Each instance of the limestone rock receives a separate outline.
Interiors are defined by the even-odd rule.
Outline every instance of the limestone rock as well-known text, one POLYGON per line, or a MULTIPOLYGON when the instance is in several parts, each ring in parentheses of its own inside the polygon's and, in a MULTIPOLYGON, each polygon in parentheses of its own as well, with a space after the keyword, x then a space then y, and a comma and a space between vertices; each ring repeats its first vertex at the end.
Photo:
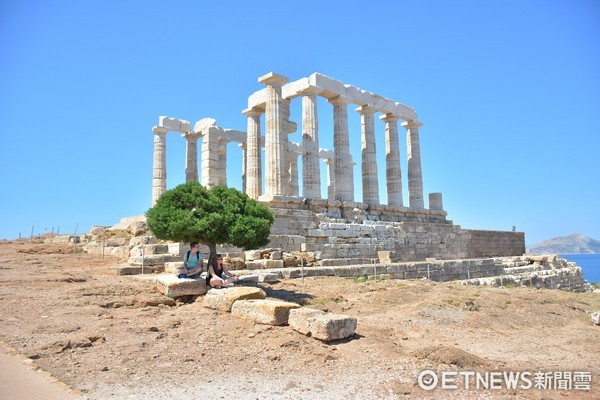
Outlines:
POLYGON ((137 236, 130 239, 130 243, 128 243, 132 246, 136 246, 143 245, 154 244, 158 243, 156 237, 148 235, 144 235, 142 236, 137 236))
POLYGON ((279 280, 279 274, 275 273, 262 273, 258 275, 258 278, 259 282, 263 282, 270 283, 275 282, 279 280))
POLYGON ((184 296, 205 294, 207 290, 205 279, 201 278, 197 279, 187 279, 189 278, 180 279, 175 275, 169 275, 171 274, 162 276, 157 279, 157 287, 160 292, 167 296, 174 298, 184 296))
POLYGON ((284 325, 288 323, 289 313, 291 309, 301 308, 298 304, 270 299, 265 299, 263 300, 239 300, 234 303, 231 310, 233 316, 249 319, 259 323, 273 325, 284 325))
POLYGON ((288 324, 295 330, 301 333, 323 341, 329 341, 346 338, 354 334, 357 326, 357 322, 356 318, 344 315, 327 313, 320 310, 304 308, 290 310, 288 324))
POLYGON ((592 320, 596 325, 600 325, 600 311, 592 314, 592 320))
POLYGON ((100 226, 93 226, 89 233, 93 235, 100 235, 106 232, 106 227, 100 226))
POLYGON ((184 263, 183 261, 176 261, 172 262, 166 262, 164 265, 164 272, 167 273, 178 274, 179 268, 183 267, 184 263))
POLYGON ((210 289, 206 295, 203 303, 205 307, 217 310, 226 311, 231 311, 231 308, 234 303, 239 300, 262 299, 266 298, 266 294, 261 288, 235 286, 235 287, 220 289, 210 289))
POLYGON ((265 259, 261 260, 258 260, 250 262, 245 263, 246 269, 254 270, 259 269, 264 269, 283 268, 284 264, 283 260, 270 260, 265 259))
POLYGON ((283 260, 284 266, 285 268, 296 267, 300 265, 300 261, 293 255, 289 253, 284 253, 283 256, 283 260))
POLYGON ((140 236, 145 234, 148 230, 148 228, 145 222, 136 221, 129 225, 126 229, 126 231, 134 236, 140 236))
POLYGON ((246 261, 250 261, 259 260, 263 257, 261 257, 261 252, 257 250, 252 250, 254 251, 246 251, 245 253, 245 257, 246 261))
POLYGON ((236 257, 232 257, 234 258, 225 258, 224 261, 226 264, 229 270, 241 270, 245 268, 245 262, 242 258, 236 257))

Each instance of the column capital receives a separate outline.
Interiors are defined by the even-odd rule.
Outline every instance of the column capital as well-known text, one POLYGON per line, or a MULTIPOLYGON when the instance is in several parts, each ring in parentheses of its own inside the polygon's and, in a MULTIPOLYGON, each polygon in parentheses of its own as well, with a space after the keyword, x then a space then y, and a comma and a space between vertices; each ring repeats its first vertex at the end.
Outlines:
POLYGON ((384 121, 385 122, 394 122, 399 120, 400 118, 401 117, 391 114, 387 114, 380 116, 379 119, 384 121))
POLYGON ((303 96, 316 96, 320 95, 323 91, 322 90, 312 86, 309 86, 309 87, 301 91, 300 94, 303 96))
POLYGON ((260 117, 263 113, 264 115, 265 111, 257 108, 247 108, 242 111, 242 115, 243 114, 249 117, 260 117))
POLYGON ((419 121, 414 120, 411 120, 401 123, 401 126, 405 127, 407 129, 411 129, 418 128, 421 126, 423 126, 423 123, 419 121))
POLYGON ((332 158, 327 158, 323 159, 323 162, 328 165, 332 165, 334 161, 334 159, 332 158))
POLYGON ((361 115, 366 115, 373 114, 378 111, 374 108, 374 107, 366 105, 365 105, 358 107, 354 110, 356 111, 361 115))
POLYGON ((340 95, 333 98, 328 99, 328 102, 334 105, 341 106, 345 106, 351 103, 351 100, 348 98, 340 95))
POLYGON ((286 77, 282 75, 272 72, 270 72, 258 78, 258 82, 264 84, 267 86, 279 87, 290 80, 286 77))
POLYGON ((197 139, 201 137, 201 132, 185 132, 187 133, 182 133, 181 137, 186 139, 187 140, 192 140, 197 139))
POLYGON ((164 135, 168 133, 169 131, 169 129, 162 127, 158 126, 154 126, 152 129, 153 133, 159 135, 164 135))

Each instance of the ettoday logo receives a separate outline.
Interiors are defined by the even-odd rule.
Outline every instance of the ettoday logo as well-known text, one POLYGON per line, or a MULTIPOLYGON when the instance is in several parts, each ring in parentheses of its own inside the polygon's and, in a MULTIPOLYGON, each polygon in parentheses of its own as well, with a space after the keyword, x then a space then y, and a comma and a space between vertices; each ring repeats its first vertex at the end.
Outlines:
POLYGON ((438 388, 449 390, 463 389, 468 390, 488 390, 517 389, 526 390, 530 389, 551 390, 591 390, 592 372, 580 371, 565 371, 545 372, 539 371, 535 372, 527 371, 493 371, 489 372, 471 371, 443 371, 439 373, 433 370, 423 370, 418 374, 417 383, 421 389, 428 391, 438 388))

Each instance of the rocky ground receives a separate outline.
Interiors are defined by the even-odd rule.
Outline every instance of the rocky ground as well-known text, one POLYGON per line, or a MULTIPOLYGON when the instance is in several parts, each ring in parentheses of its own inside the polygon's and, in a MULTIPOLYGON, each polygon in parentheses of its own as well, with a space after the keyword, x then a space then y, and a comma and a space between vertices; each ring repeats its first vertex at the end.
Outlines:
POLYGON ((327 344, 295 332, 290 328, 259 325, 202 307, 202 298, 174 301, 157 292, 151 280, 114 275, 115 260, 76 252, 68 245, 48 245, 19 241, 0 241, 0 341, 79 392, 82 399, 233 398, 247 399, 430 398, 600 399, 600 363, 598 359, 600 328, 592 323, 589 312, 600 310, 600 294, 516 288, 467 287, 457 283, 439 283, 424 281, 360 281, 331 277, 289 280, 261 285, 268 295, 312 307, 355 316, 359 322, 356 334, 349 339, 327 344), (591 372, 591 391, 573 390, 506 389, 476 389, 472 380, 468 391, 460 378, 456 388, 425 391, 416 382, 420 371, 432 369, 441 377, 441 372, 531 372, 532 382, 536 372, 591 372))

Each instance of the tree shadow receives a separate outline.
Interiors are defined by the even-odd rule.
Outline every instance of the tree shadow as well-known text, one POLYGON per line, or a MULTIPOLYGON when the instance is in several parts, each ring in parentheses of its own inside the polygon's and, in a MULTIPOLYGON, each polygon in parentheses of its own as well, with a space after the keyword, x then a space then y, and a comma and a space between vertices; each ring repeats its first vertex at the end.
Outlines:
POLYGON ((262 286, 260 287, 266 292, 267 296, 290 302, 296 303, 303 306, 309 304, 310 300, 315 298, 314 296, 306 293, 298 292, 292 290, 280 289, 274 289, 270 287, 262 286))

